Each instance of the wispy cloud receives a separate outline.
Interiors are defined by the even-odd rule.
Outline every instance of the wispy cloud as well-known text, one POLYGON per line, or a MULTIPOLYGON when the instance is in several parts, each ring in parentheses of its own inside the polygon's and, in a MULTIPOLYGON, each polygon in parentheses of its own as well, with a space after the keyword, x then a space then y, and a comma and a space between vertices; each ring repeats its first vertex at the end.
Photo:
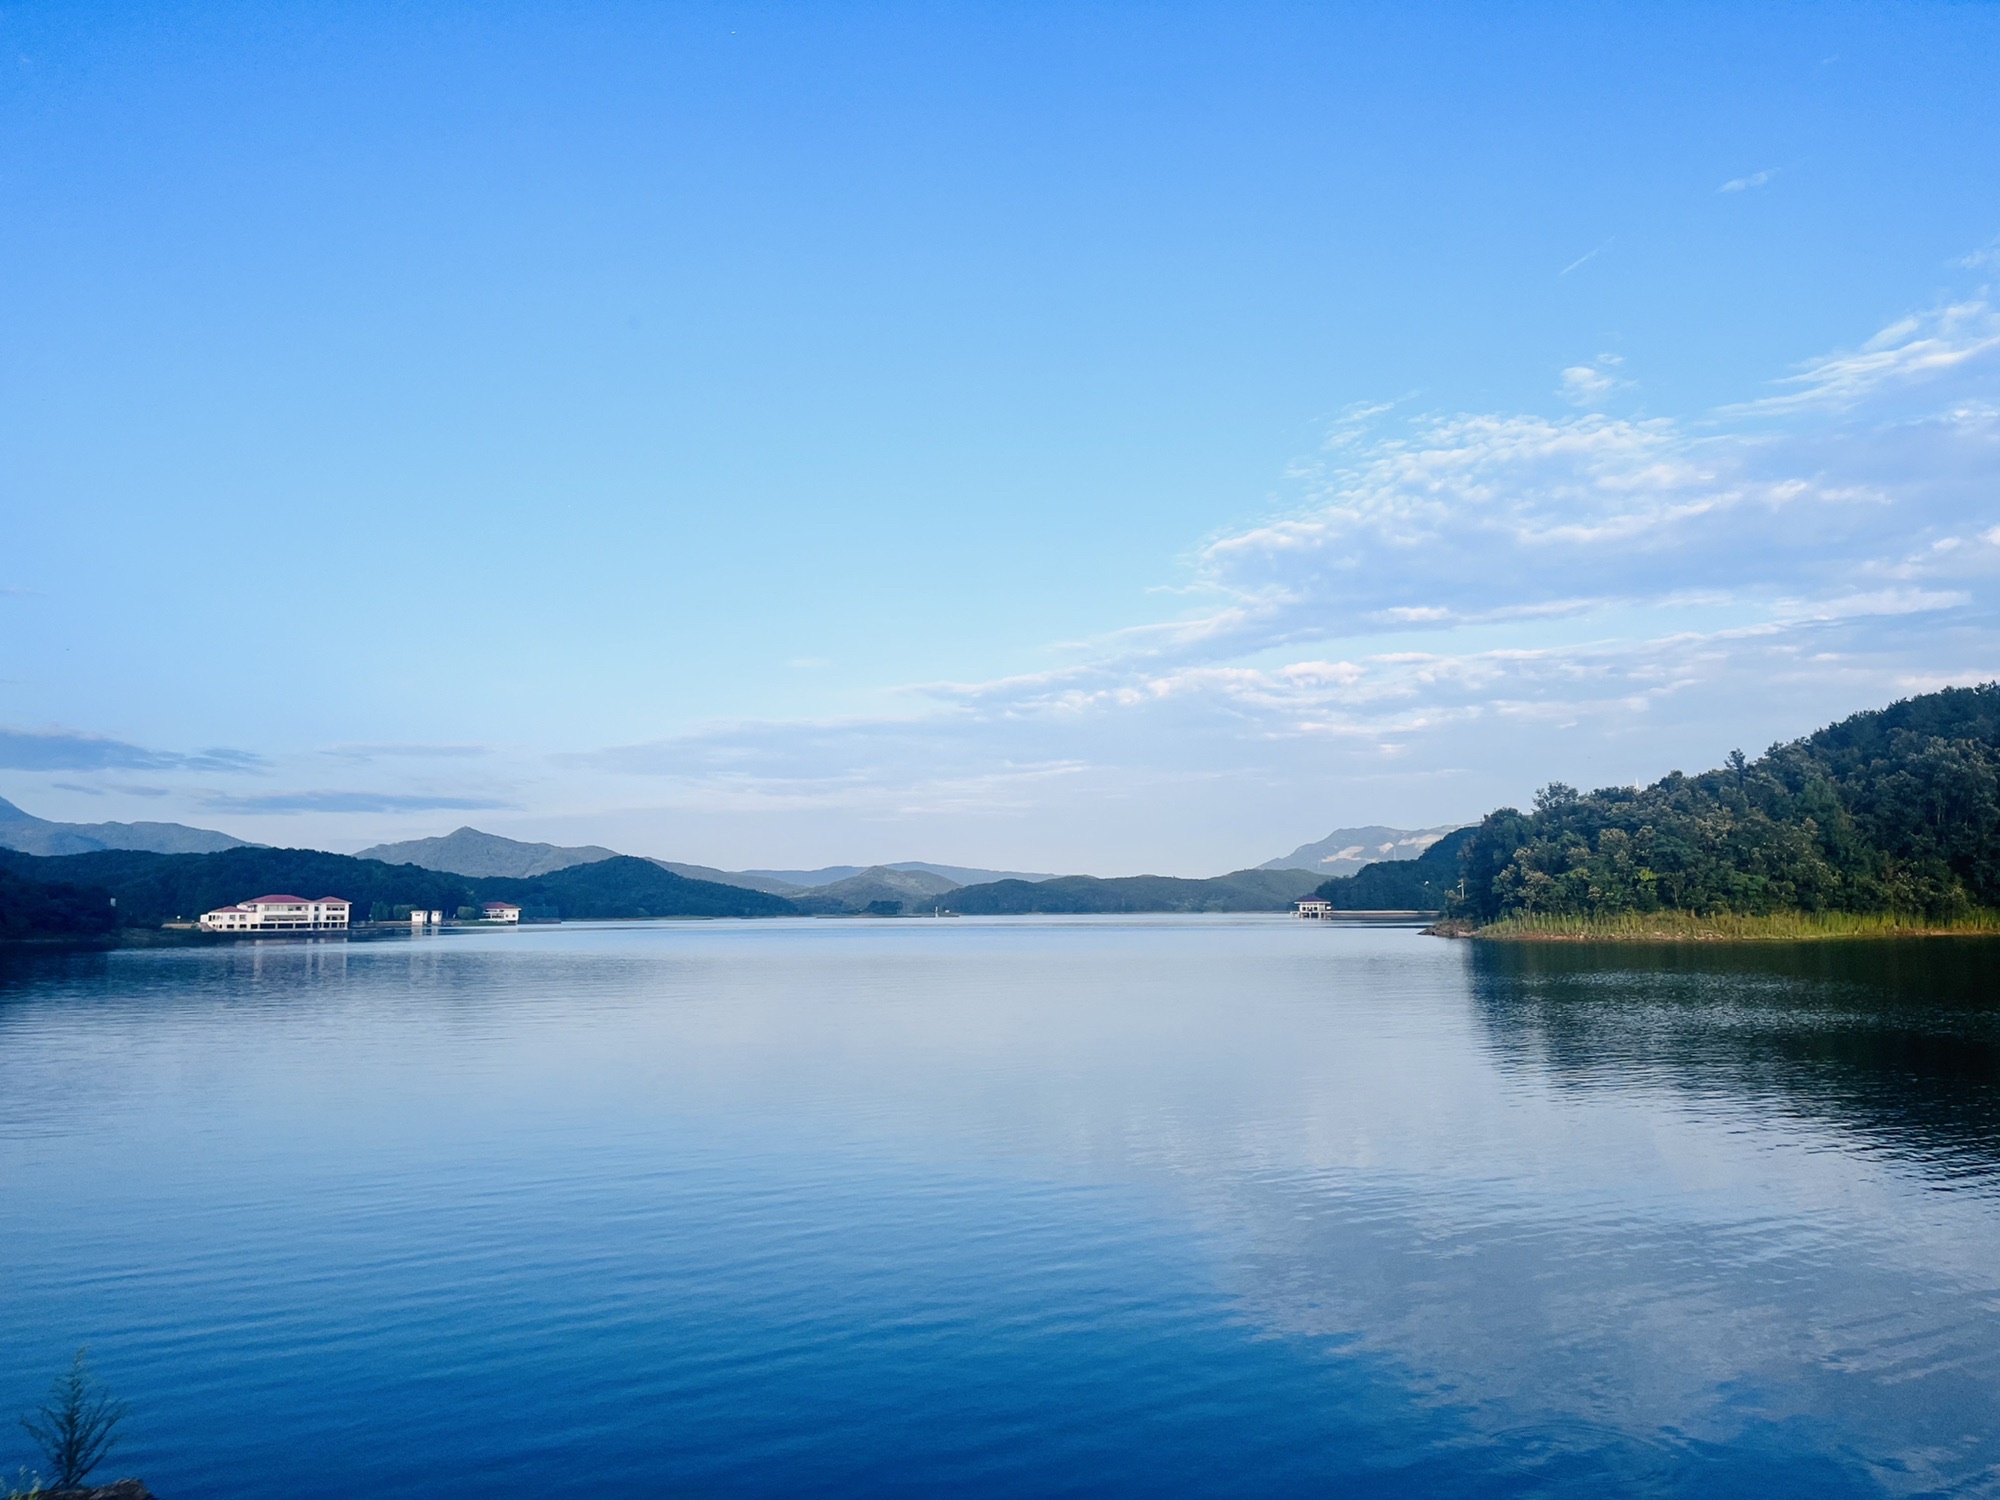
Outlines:
POLYGON ((1746 176, 1729 180, 1720 186, 1717 191, 1724 194, 1738 193, 1758 188, 1766 185, 1778 175, 1780 168, 1770 168, 1755 172, 1746 176))
POLYGON ((159 750, 108 737, 75 731, 0 728, 0 768, 25 771, 180 770, 239 772, 261 770, 265 759, 249 752, 218 747, 190 753, 159 750))
POLYGON ((1777 414, 1850 407, 1888 388, 1932 380, 2000 350, 2000 314, 1983 299, 1969 299, 1908 317, 1886 327, 1857 349, 1825 356, 1777 383, 1793 388, 1786 393, 1725 408, 1725 414, 1777 414))
POLYGON ((481 757, 489 753, 489 747, 476 744, 407 743, 388 742, 384 743, 352 743, 330 746, 318 753, 330 758, 351 762, 369 762, 386 759, 456 759, 481 757))
POLYGON ((1618 377, 1615 371, 1623 362, 1620 356, 1606 353, 1590 364, 1567 367, 1561 371, 1561 393, 1574 404, 1584 406, 1595 404, 1613 392, 1631 383, 1618 377))
POLYGON ((1561 371, 1562 390, 1567 398, 1581 405, 1595 401, 1610 393, 1617 385, 1615 378, 1601 370, 1590 366, 1572 366, 1561 371))
POLYGON ((1982 247, 1954 260, 1952 264, 1962 269, 1983 270, 2000 269, 2000 237, 1982 247))
MULTIPOLYGON (((2000 651, 2000 391, 1995 391, 2000 324, 1982 302, 1966 302, 1902 320, 1861 346, 1806 363, 1783 396, 1682 419, 1471 412, 1402 418, 1383 408, 1343 418, 1336 439, 1292 468, 1290 504, 1268 520, 1209 539, 1176 593, 1191 609, 1108 634, 1066 664, 984 681, 914 685, 908 715, 819 723, 745 722, 593 756, 597 769, 650 782, 681 806, 897 809, 1061 804, 1085 820, 1115 800, 1207 776, 1297 788, 1439 777, 1463 787, 1549 774, 1550 747, 1619 747, 1650 775, 1664 756, 1698 767, 1759 722, 1804 730, 1825 715, 1884 699, 1913 679, 1975 681, 2000 651), (1901 397, 1919 390, 1931 400, 1915 411, 1901 397)), ((1597 399, 1618 380, 1610 357, 1564 372, 1571 393, 1597 399)))
POLYGON ((1614 243, 1614 239, 1607 239, 1566 265, 1557 273, 1560 278, 1568 276, 1593 260, 1614 243))
POLYGON ((495 799, 356 791, 320 790, 247 796, 214 793, 201 799, 202 805, 214 811, 253 814, 350 813, 394 813, 443 810, 464 811, 507 809, 515 804, 495 799))
POLYGON ((1215 662, 1138 673, 1111 665, 964 689, 954 707, 924 720, 851 720, 838 725, 746 722, 607 754, 606 765, 644 777, 674 806, 741 813, 837 809, 883 816, 969 811, 999 818, 1067 803, 1081 819, 1099 815, 1098 802, 1169 794, 1175 784, 1269 778, 1300 791, 1326 782, 1440 777, 1475 784, 1511 769, 1525 751, 1539 760, 1522 774, 1545 778, 1553 728, 1602 742, 1639 741, 1639 764, 1680 756, 1690 725, 1717 724, 1716 735, 1741 735, 1744 717, 1732 704, 1813 703, 1828 695, 1861 705, 1897 689, 1913 648, 1928 641, 1928 671, 1950 681, 1978 681, 1982 656, 1970 651, 1960 672, 1939 654, 1939 618, 1963 602, 1957 594, 1841 600, 1750 625, 1526 646, 1388 651, 1259 667, 1215 662))

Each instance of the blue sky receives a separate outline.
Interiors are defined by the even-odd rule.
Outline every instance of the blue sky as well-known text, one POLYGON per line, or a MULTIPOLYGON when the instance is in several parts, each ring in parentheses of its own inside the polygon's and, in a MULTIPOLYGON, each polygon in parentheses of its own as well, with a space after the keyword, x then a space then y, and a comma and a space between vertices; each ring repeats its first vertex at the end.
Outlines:
POLYGON ((1705 766, 1916 689, 2000 676, 2000 8, 1935 7, 635 6, 208 6, 0 7, 0 793, 47 817, 182 819, 273 842, 347 848, 460 824, 732 866, 921 858, 1035 868, 1206 873, 1259 861, 1342 824, 1470 819, 1553 778, 1594 786, 1705 766))

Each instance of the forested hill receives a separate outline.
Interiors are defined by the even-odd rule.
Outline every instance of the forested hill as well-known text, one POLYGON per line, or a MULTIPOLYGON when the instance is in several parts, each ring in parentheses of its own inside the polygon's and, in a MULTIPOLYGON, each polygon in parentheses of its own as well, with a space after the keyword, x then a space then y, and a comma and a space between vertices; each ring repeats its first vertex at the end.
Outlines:
POLYGON ((1749 761, 1735 753, 1723 768, 1690 777, 1676 772, 1646 788, 1607 788, 1586 795, 1557 783, 1542 790, 1528 814, 1506 808, 1489 815, 1466 841, 1451 914, 1479 923, 1535 914, 1598 916, 1667 910, 1758 915, 1795 910, 1909 914, 1939 921, 2000 906, 2000 683, 1946 690, 1859 714, 1749 761))
POLYGON ((775 916, 795 913, 791 903, 766 893, 685 878, 646 860, 624 856, 571 867, 530 879, 474 878, 317 851, 244 847, 213 854, 170 855, 130 851, 107 851, 43 858, 0 850, 0 868, 19 878, 0 892, 0 926, 11 898, 25 912, 30 893, 19 881, 90 890, 102 901, 115 897, 118 920, 125 926, 150 927, 277 891, 312 898, 333 894, 352 902, 357 921, 413 906, 446 911, 493 900, 546 908, 566 919, 775 916))
POLYGON ((762 917, 796 915, 797 907, 782 897, 744 887, 688 878, 665 869, 652 860, 630 856, 620 856, 569 867, 530 879, 485 878, 474 881, 480 900, 504 900, 525 906, 549 906, 565 919, 617 919, 675 917, 762 917))
POLYGON ((99 938, 112 933, 117 925, 117 914, 106 891, 60 882, 38 881, 0 867, 0 940, 31 938, 99 938))

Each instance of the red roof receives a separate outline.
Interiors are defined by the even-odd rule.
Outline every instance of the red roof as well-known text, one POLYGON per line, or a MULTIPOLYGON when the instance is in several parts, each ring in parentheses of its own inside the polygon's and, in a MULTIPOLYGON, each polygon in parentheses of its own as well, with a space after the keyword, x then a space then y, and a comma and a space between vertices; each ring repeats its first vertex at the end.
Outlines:
POLYGON ((282 894, 274 894, 257 897, 243 904, 247 906, 275 905, 280 904, 307 904, 304 899, 294 895, 282 894))
POLYGON ((325 905, 348 905, 350 904, 346 899, 335 896, 325 896, 320 899, 320 904, 325 905))

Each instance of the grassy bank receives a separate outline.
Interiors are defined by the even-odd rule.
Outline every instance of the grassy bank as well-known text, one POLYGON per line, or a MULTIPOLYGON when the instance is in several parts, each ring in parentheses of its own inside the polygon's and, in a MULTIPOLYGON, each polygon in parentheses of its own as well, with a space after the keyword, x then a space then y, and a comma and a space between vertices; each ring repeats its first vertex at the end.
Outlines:
POLYGON ((1966 935, 2000 935, 2000 912, 1980 909, 1955 919, 1939 920, 1908 914, 1858 914, 1838 912, 1784 912, 1765 915, 1718 914, 1700 915, 1679 911, 1591 916, 1542 914, 1510 918, 1475 928, 1466 923, 1441 922, 1429 930, 1439 935, 1519 942, 1808 941, 1966 935))

